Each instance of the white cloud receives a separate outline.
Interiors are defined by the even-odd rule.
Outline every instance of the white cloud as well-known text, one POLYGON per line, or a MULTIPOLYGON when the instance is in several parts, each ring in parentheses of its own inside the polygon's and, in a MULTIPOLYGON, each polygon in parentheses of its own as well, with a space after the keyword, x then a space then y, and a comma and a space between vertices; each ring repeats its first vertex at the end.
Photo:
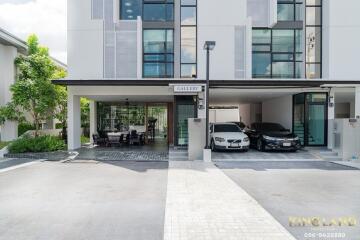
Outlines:
POLYGON ((0 27, 1 27, 22 39, 26 39, 29 34, 35 33, 39 38, 41 44, 49 47, 52 56, 66 63, 66 57, 67 51, 66 42, 66 33, 67 29, 66 22, 66 11, 67 9, 66 4, 67 0, 0 0, 0 27))

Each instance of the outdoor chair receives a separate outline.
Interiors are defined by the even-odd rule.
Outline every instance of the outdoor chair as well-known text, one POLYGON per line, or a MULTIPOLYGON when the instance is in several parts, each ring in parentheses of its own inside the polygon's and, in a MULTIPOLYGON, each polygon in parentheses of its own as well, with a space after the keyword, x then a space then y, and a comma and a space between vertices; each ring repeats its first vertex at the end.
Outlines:
POLYGON ((102 138, 98 135, 100 134, 93 134, 92 137, 93 137, 93 141, 95 145, 103 146, 106 145, 106 139, 104 138, 102 138))
POLYGON ((136 144, 140 144, 141 143, 140 138, 140 136, 138 135, 136 130, 132 130, 130 134, 130 144, 132 145, 136 144))

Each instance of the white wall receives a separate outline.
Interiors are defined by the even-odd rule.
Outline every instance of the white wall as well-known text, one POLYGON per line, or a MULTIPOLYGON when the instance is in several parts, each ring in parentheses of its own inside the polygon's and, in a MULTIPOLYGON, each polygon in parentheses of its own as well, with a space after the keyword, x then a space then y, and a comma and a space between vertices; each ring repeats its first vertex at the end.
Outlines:
POLYGON ((234 79, 235 73, 235 58, 234 54, 235 48, 235 26, 245 26, 247 19, 246 9, 247 1, 245 0, 227 0, 226 3, 216 0, 198 0, 198 78, 205 79, 206 75, 206 53, 203 47, 205 41, 216 41, 216 46, 215 50, 211 52, 210 65, 211 63, 210 79, 226 80, 234 79))
POLYGON ((323 77, 333 79, 349 79, 360 80, 358 59, 360 51, 360 17, 359 13, 360 5, 360 0, 329 0, 327 1, 323 1, 323 14, 324 12, 323 21, 323 77))
POLYGON ((263 122, 273 122, 278 123, 282 125, 286 128, 291 130, 292 128, 292 97, 291 95, 283 97, 277 98, 271 100, 265 101, 262 104, 262 118, 263 122))
MULTIPOLYGON (((0 107, 11 101, 12 96, 10 90, 10 86, 15 82, 16 72, 15 68, 14 61, 17 56, 17 49, 11 46, 7 46, 0 44, 0 107)), ((9 141, 14 140, 17 136, 17 123, 8 121, 1 127, 1 138, 0 140, 5 141, 9 141)))
POLYGON ((254 27, 271 27, 277 23, 277 0, 247 0, 247 15, 252 18, 252 23, 254 27))
POLYGON ((100 20, 91 20, 91 0, 77 0, 75 1, 68 1, 68 62, 68 79, 98 79, 103 77, 103 22, 100 20))
POLYGON ((209 114, 209 118, 211 123, 224 122, 237 122, 240 120, 239 117, 239 109, 235 108, 237 109, 210 109, 209 114))

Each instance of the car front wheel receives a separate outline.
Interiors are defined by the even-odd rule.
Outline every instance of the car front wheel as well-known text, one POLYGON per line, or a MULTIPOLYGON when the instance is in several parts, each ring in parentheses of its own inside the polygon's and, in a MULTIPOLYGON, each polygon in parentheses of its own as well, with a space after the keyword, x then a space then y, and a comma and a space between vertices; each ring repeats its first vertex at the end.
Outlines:
POLYGON ((210 144, 211 148, 211 151, 215 152, 216 151, 216 147, 213 139, 211 141, 211 146, 210 144))

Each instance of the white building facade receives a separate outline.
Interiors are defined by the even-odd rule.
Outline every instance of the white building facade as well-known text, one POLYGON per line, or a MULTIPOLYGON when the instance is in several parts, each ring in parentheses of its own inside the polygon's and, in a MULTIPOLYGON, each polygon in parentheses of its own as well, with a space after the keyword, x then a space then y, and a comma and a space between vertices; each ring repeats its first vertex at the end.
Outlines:
MULTIPOLYGON (((19 54, 26 54, 27 48, 26 43, 12 35, 6 31, 0 28, 0 106, 3 106, 10 102, 12 97, 10 90, 10 86, 15 83, 16 77, 16 68, 14 62, 16 58, 19 54)), ((4 125, 0 127, 1 138, 0 139, 2 141, 10 141, 16 139, 18 134, 17 129, 17 123, 10 121, 6 121, 4 125)))
POLYGON ((357 56, 360 51, 360 18, 356 12, 360 7, 360 1, 320 0, 230 0, 226 1, 206 0, 79 0, 68 2, 68 78, 53 82, 68 86, 69 97, 68 114, 69 118, 68 135, 69 149, 80 148, 80 96, 91 99, 91 133, 116 131, 136 125, 148 128, 149 108, 159 105, 166 109, 166 138, 169 145, 187 145, 187 118, 205 118, 205 104, 206 52, 203 48, 205 41, 216 41, 216 47, 210 54, 210 122, 240 121, 250 126, 254 122, 276 122, 293 131, 300 137, 304 146, 327 146, 332 149, 335 141, 333 131, 334 119, 355 119, 360 117, 360 74, 358 70, 357 56), (194 86, 197 91, 187 89, 194 86), (183 91, 175 90, 185 86, 183 91))

